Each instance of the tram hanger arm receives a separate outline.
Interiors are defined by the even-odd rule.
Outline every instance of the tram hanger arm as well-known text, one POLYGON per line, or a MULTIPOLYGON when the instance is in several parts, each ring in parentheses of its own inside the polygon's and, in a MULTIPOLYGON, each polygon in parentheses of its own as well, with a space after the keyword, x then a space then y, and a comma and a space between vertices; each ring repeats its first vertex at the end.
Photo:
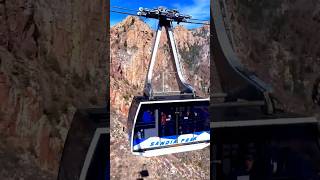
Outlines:
POLYGON ((166 19, 160 18, 158 28, 156 33, 156 37, 153 48, 151 59, 149 66, 145 84, 144 93, 144 95, 152 99, 153 97, 152 77, 153 73, 154 65, 155 64, 157 51, 159 47, 160 39, 163 27, 165 29, 168 39, 168 43, 170 46, 173 59, 173 63, 175 64, 175 70, 177 71, 176 75, 177 81, 178 79, 178 84, 180 91, 181 94, 188 93, 192 93, 195 97, 195 93, 196 93, 194 89, 191 85, 186 82, 183 76, 177 49, 172 29, 172 23, 171 21, 166 19))

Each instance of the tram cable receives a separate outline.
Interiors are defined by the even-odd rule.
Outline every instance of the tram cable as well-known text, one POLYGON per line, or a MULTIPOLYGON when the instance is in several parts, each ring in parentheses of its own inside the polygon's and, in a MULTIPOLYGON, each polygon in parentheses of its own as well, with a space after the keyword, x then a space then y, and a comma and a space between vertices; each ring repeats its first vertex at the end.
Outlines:
POLYGON ((137 10, 130 9, 118 6, 111 6, 110 8, 118 9, 130 11, 135 12, 137 12, 137 10))
MULTIPOLYGON (((112 9, 109 11, 113 13, 123 14, 140 17, 151 18, 158 19, 153 15, 157 15, 162 12, 161 11, 160 8, 167 10, 167 9, 163 7, 155 8, 156 9, 139 8, 139 10, 128 9, 128 8, 117 6, 111 6, 112 9), (132 13, 131 12, 137 12, 136 14, 132 13), (120 11, 120 10, 124 10, 125 11, 120 11), (130 12, 127 11, 132 11, 130 12)), ((173 15, 172 19, 172 21, 176 21, 179 25, 179 23, 197 24, 206 25, 210 25, 210 23, 208 23, 208 20, 204 20, 193 18, 190 17, 192 16, 184 16, 179 13, 176 13, 179 11, 173 10, 169 10, 171 11, 165 13, 173 15), (176 20, 179 16, 180 20, 176 20), (187 21, 187 19, 191 20, 192 21, 187 21), (200 22, 195 22, 195 21, 199 21, 200 22)))
POLYGON ((110 11, 110 12, 116 13, 129 15, 133 16, 137 16, 140 17, 138 15, 126 12, 117 11, 111 10, 110 11))

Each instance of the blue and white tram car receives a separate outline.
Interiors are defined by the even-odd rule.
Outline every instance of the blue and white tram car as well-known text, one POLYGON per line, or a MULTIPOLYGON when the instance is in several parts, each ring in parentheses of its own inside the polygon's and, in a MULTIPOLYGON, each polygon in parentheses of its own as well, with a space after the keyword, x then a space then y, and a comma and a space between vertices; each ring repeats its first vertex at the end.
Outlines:
POLYGON ((148 157, 195 150, 201 149, 210 145, 210 120, 208 108, 209 106, 209 98, 193 98, 176 95, 177 96, 165 96, 159 97, 155 100, 149 100, 148 98, 141 96, 135 96, 131 104, 128 117, 128 122, 129 136, 131 148, 131 152, 135 155, 139 155, 148 157))

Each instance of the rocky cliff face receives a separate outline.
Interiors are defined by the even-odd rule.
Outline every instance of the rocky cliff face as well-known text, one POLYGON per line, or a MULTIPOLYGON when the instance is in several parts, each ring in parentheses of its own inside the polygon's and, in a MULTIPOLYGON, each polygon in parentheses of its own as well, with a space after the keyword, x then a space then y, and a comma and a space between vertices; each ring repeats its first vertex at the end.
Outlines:
MULTIPOLYGON (((106 87, 105 75, 106 71, 106 20, 105 1, 100 0, 88 1, 63 1, 55 2, 48 0, 43 1, 25 0, 0 0, 0 137, 0 141, 8 141, 13 149, 19 149, 21 154, 28 154, 31 164, 35 162, 38 167, 56 174, 64 141, 74 113, 76 108, 103 104, 106 87)), ((4 167, 0 174, 11 169, 4 167)))
POLYGON ((300 0, 288 1, 266 0, 246 0, 236 1, 226 0, 228 10, 232 26, 235 48, 239 56, 247 67, 255 72, 265 81, 272 84, 276 96, 284 103, 287 110, 296 112, 314 114, 320 111, 318 107, 312 103, 312 90, 315 85, 316 81, 320 76, 320 46, 319 42, 320 38, 318 31, 320 27, 320 1, 306 1, 300 0))
MULTIPOLYGON (((138 18, 129 16, 120 23, 112 27, 110 31, 110 38, 111 60, 110 71, 111 125, 111 144, 110 148, 111 170, 111 179, 136 179, 140 177, 139 172, 145 168, 149 171, 149 179, 207 179, 209 176, 209 148, 202 150, 150 158, 145 158, 134 156, 130 153, 126 124, 128 110, 132 99, 134 95, 141 95, 143 88, 155 36, 155 31, 138 18)), ((192 30, 188 30, 181 26, 174 27, 174 34, 181 57, 182 65, 187 81, 194 85, 198 94, 204 96, 209 86, 210 75, 209 66, 209 27, 207 26, 192 30)), ((173 70, 173 66, 170 55, 169 48, 166 42, 167 38, 163 31, 161 38, 155 66, 153 82, 156 91, 162 91, 162 72, 167 73, 164 90, 167 91, 178 90, 176 81, 174 75, 170 74, 173 70)))
MULTIPOLYGON (((122 113, 126 114, 133 95, 141 95, 150 59, 156 32, 138 18, 129 16, 122 22, 112 27, 110 33, 111 64, 110 66, 111 88, 111 105, 121 108, 122 113)), ((182 26, 177 26, 174 30, 175 37, 181 58, 183 71, 188 82, 194 85, 198 94, 204 96, 209 86, 210 73, 209 68, 209 27, 205 26, 191 31, 186 29, 182 26)), ((162 73, 164 73, 165 85, 164 90, 169 91, 178 90, 173 67, 172 58, 170 55, 166 34, 163 32, 160 42, 160 46, 157 54, 153 81, 155 91, 162 91, 162 73)))

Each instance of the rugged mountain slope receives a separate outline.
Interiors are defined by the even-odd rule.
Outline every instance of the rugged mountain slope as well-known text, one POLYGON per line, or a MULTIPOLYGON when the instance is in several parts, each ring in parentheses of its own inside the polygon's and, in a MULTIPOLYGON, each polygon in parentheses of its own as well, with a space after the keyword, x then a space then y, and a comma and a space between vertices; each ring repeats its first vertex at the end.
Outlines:
MULTIPOLYGON (((146 24, 138 18, 129 16, 120 23, 111 28, 110 46, 111 50, 110 80, 111 108, 111 156, 111 175, 112 179, 136 179, 140 177, 139 172, 144 169, 144 163, 150 175, 149 179, 207 179, 209 176, 209 148, 203 150, 151 158, 144 158, 131 155, 130 152, 126 126, 127 115, 129 106, 134 95, 140 95, 143 89, 147 68, 149 64, 155 32, 146 24)), ((182 65, 187 78, 189 82, 195 85, 197 93, 204 96, 209 86, 209 27, 203 27, 193 30, 188 30, 181 26, 177 26, 174 31, 182 61, 182 65)), ((153 83, 156 85, 156 90, 161 92, 162 72, 173 72, 173 67, 170 58, 168 46, 163 42, 167 40, 164 32, 161 39, 155 67, 153 83)), ((175 81, 175 77, 168 75, 166 80, 166 84, 165 90, 177 90, 177 85, 175 81)))
MULTIPOLYGON (((92 1, 63 1, 55 2, 48 0, 43 1, 25 0, 0 0, 0 136, 1 140, 10 143, 11 152, 18 150, 21 155, 26 154, 28 162, 25 166, 29 164, 35 164, 45 170, 56 174, 64 141, 75 110, 79 107, 86 107, 90 105, 102 105, 106 87, 105 77, 106 71, 106 20, 105 1, 98 0, 92 1)), ((10 166, 1 167, 0 176, 14 173, 10 166)), ((23 177, 26 172, 22 170, 19 174, 23 177)))
POLYGON ((260 78, 273 85, 275 94, 285 105, 287 110, 296 112, 314 114, 320 111, 318 107, 312 103, 312 90, 318 78, 320 78, 320 46, 319 42, 320 38, 318 31, 320 27, 320 1, 306 1, 300 0, 288 1, 266 0, 245 0, 235 1, 227 0, 228 10, 230 16, 235 44, 235 49, 245 65, 250 69, 257 73, 260 78))
MULTIPOLYGON (((111 66, 110 64, 111 82, 111 105, 115 105, 122 108, 125 115, 126 113, 124 103, 129 102, 129 99, 135 94, 141 94, 144 84, 147 69, 149 64, 155 33, 150 27, 138 18, 134 17, 128 16, 124 21, 112 27, 110 32, 111 66)), ((205 95, 209 86, 210 77, 209 68, 209 27, 207 26, 190 31, 181 26, 177 26, 174 31, 182 61, 182 65, 188 81, 195 86, 199 95, 205 95)), ((153 84, 154 82, 156 91, 162 91, 162 80, 161 73, 165 71, 166 75, 165 91, 172 90, 178 90, 173 72, 173 64, 172 64, 166 37, 164 31, 160 41, 160 46, 157 55, 157 60, 155 66, 153 84)))

